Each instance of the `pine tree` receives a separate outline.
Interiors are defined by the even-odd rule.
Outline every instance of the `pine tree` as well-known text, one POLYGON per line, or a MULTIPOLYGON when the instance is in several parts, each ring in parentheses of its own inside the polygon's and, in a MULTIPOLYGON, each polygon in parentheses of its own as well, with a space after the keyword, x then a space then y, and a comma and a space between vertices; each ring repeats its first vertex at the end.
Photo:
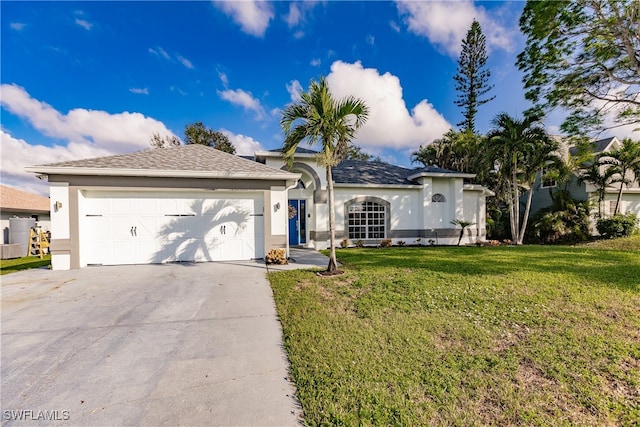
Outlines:
POLYGON ((475 118, 478 107, 494 99, 495 96, 482 99, 482 97, 494 87, 488 84, 491 73, 486 67, 487 56, 486 51, 486 38, 482 33, 480 24, 474 19, 470 29, 467 34, 466 38, 462 41, 462 50, 458 62, 457 73, 454 77, 456 84, 456 89, 459 93, 455 104, 463 109, 464 120, 457 125, 462 127, 461 130, 475 133, 475 118))

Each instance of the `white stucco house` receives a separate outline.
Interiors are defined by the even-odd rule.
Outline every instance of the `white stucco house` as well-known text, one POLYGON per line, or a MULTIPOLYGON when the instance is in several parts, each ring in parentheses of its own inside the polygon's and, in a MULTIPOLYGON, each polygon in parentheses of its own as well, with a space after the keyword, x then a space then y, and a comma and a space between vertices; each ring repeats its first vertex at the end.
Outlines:
MULTIPOLYGON (((472 243, 486 238, 486 197, 494 194, 480 185, 467 184, 463 181, 476 176, 434 167, 411 169, 381 162, 346 160, 333 168, 334 196, 336 215, 336 237, 339 241, 346 238, 351 246, 360 241, 365 245, 377 245, 384 239, 391 239, 393 243, 450 245, 457 244, 460 229, 451 224, 451 220, 460 219, 475 223, 466 232, 462 243, 472 243)), ((317 152, 298 147, 291 171, 302 176, 296 186, 288 191, 289 210, 288 241, 290 245, 299 245, 323 249, 329 246, 328 210, 326 172, 315 160, 317 152)), ((255 160, 275 168, 287 170, 279 150, 256 152, 255 160)))
MULTIPOLYGON (((50 184, 52 248, 52 269, 80 268, 92 265, 142 264, 181 261, 208 261, 260 259, 270 248, 287 248, 292 245, 323 249, 329 245, 327 189, 324 169, 316 165, 314 151, 299 149, 292 170, 286 170, 279 151, 259 151, 251 160, 199 145, 187 145, 128 154, 29 167, 28 171, 46 175, 50 184)), ((464 179, 473 176, 436 168, 410 169, 379 162, 346 161, 334 168, 337 238, 361 240, 366 244, 377 244, 383 239, 425 244, 431 239, 438 244, 455 244, 460 231, 449 223, 455 218, 474 222, 463 242, 468 243, 485 237, 485 197, 493 194, 481 186, 465 184, 464 179)))

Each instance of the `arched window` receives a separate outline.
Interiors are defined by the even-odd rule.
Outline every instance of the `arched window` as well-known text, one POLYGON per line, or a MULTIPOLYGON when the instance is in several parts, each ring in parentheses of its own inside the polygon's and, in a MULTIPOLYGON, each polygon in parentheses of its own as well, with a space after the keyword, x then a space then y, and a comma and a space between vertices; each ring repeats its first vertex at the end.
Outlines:
POLYGON ((388 208, 384 204, 371 201, 353 201, 347 203, 347 217, 348 239, 385 239, 389 213, 388 208))
POLYGON ((446 201, 446 199, 444 195, 440 193, 437 193, 432 196, 432 202, 437 203, 445 203, 446 201))

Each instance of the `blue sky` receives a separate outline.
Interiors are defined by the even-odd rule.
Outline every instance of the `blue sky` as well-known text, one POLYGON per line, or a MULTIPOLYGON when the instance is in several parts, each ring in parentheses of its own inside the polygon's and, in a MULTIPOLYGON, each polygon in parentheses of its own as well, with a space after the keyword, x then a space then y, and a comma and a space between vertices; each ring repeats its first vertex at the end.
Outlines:
MULTIPOLYGON (((481 132, 489 131, 491 118, 503 111, 519 116, 527 106, 515 60, 525 41, 516 27, 524 2, 388 2, 382 1, 270 2, 248 1, 226 2, 1 2, 1 91, 2 183, 44 193, 47 186, 23 170, 25 166, 148 149, 151 133, 174 134, 182 138, 185 124, 197 121, 228 134, 241 155, 279 147, 283 138, 279 125, 280 111, 308 86, 310 80, 324 74, 336 96, 356 95, 370 104, 370 120, 357 136, 356 144, 390 162, 410 167, 410 153, 421 144, 428 144, 462 119, 453 80, 462 39, 475 17, 480 22, 487 39, 495 100, 481 107, 476 124, 481 132)), ((557 123, 549 122, 549 129, 557 128, 557 123)))

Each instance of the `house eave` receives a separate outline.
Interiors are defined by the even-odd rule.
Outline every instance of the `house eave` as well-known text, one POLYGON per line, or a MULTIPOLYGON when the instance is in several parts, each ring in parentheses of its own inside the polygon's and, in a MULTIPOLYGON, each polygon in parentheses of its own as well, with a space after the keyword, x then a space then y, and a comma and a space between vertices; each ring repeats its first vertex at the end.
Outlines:
POLYGON ((349 183, 334 183, 334 187, 339 188, 389 188, 394 189, 392 188, 399 189, 419 189, 423 187, 421 185, 399 184, 381 184, 367 183, 363 184, 349 183))
POLYGON ((459 173, 453 173, 431 172, 421 172, 414 174, 407 177, 408 180, 414 180, 422 177, 441 178, 475 178, 477 174, 459 173))
POLYGON ((102 176, 120 176, 143 177, 164 177, 187 178, 202 178, 245 179, 294 180, 300 179, 301 174, 285 172, 269 174, 265 173, 240 172, 228 171, 204 171, 182 170, 165 170, 143 169, 101 168, 71 167, 34 166, 25 168, 27 172, 44 174, 49 175, 79 175, 102 176))

